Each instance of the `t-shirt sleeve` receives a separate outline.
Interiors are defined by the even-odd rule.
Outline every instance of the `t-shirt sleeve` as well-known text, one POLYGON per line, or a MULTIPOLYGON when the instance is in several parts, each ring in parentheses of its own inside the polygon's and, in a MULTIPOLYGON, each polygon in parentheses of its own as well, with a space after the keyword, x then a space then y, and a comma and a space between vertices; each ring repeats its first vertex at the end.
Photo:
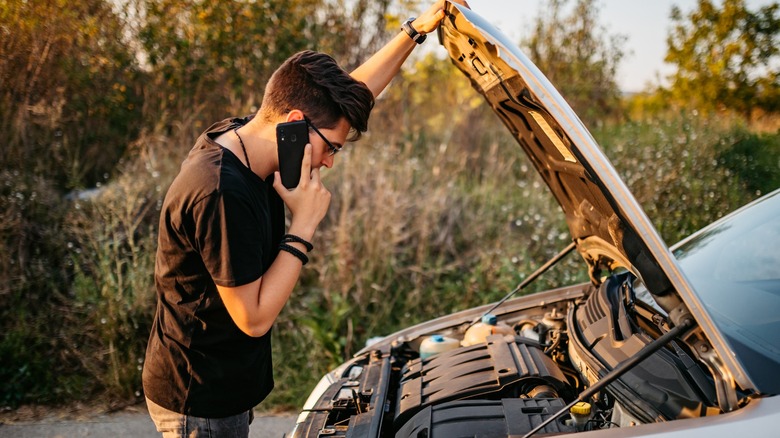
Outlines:
POLYGON ((262 262, 263 232, 256 214, 252 209, 248 201, 239 194, 230 191, 214 192, 196 204, 193 209, 195 232, 195 244, 205 266, 215 283, 220 286, 234 287, 243 285, 259 279, 263 272, 262 262))

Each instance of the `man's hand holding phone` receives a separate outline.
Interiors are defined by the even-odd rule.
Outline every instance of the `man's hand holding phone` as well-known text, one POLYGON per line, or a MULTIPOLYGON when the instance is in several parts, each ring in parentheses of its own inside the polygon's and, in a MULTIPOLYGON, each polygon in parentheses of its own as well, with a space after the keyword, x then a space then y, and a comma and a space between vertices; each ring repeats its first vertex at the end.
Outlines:
POLYGON ((331 199, 331 194, 321 181, 319 168, 312 169, 311 163, 312 155, 312 145, 307 143, 304 149, 300 169, 300 175, 297 187, 291 190, 283 185, 281 176, 279 171, 275 172, 273 186, 292 214, 292 218, 289 232, 308 240, 312 238, 315 230, 327 212, 331 199))
POLYGON ((279 169, 283 185, 289 189, 295 188, 298 184, 301 173, 301 166, 304 152, 304 148, 309 142, 309 130, 308 125, 305 120, 296 120, 277 124, 276 129, 277 150, 278 156, 279 169))

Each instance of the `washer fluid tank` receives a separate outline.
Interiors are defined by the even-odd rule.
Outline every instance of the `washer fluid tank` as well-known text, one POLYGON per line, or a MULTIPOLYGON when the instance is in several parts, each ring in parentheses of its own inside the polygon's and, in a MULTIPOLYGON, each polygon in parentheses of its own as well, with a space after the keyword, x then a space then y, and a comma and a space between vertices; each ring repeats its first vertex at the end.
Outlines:
POLYGON ((506 324, 502 322, 498 322, 496 316, 491 314, 487 314, 482 317, 481 322, 475 324, 467 330, 461 345, 465 347, 486 342, 486 338, 491 335, 497 334, 506 335, 515 335, 514 330, 506 324))

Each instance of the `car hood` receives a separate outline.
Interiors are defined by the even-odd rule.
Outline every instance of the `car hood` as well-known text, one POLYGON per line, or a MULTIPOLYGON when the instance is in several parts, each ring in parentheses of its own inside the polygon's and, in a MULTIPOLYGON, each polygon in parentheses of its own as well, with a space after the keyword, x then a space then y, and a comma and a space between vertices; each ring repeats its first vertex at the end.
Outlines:
POLYGON ((446 16, 438 31, 439 40, 449 53, 451 60, 470 80, 472 85, 485 99, 518 142, 561 206, 572 237, 579 253, 588 264, 592 282, 599 284, 603 272, 625 267, 638 277, 675 324, 691 316, 707 338, 689 335, 687 341, 700 351, 716 352, 702 357, 712 367, 720 370, 727 385, 735 382, 745 389, 754 388, 682 272, 672 254, 636 200, 582 122, 545 76, 514 44, 495 27, 467 8, 447 3, 446 16))

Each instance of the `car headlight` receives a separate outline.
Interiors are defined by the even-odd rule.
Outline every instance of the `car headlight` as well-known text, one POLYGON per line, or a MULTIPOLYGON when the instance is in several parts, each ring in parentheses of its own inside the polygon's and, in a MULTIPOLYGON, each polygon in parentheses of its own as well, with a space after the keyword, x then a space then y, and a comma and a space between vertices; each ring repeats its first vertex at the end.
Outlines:
POLYGON ((296 424, 303 422, 307 417, 310 411, 328 388, 334 383, 340 379, 345 370, 349 367, 351 362, 347 362, 339 366, 322 377, 308 397, 302 408, 302 410, 297 419, 296 424))

